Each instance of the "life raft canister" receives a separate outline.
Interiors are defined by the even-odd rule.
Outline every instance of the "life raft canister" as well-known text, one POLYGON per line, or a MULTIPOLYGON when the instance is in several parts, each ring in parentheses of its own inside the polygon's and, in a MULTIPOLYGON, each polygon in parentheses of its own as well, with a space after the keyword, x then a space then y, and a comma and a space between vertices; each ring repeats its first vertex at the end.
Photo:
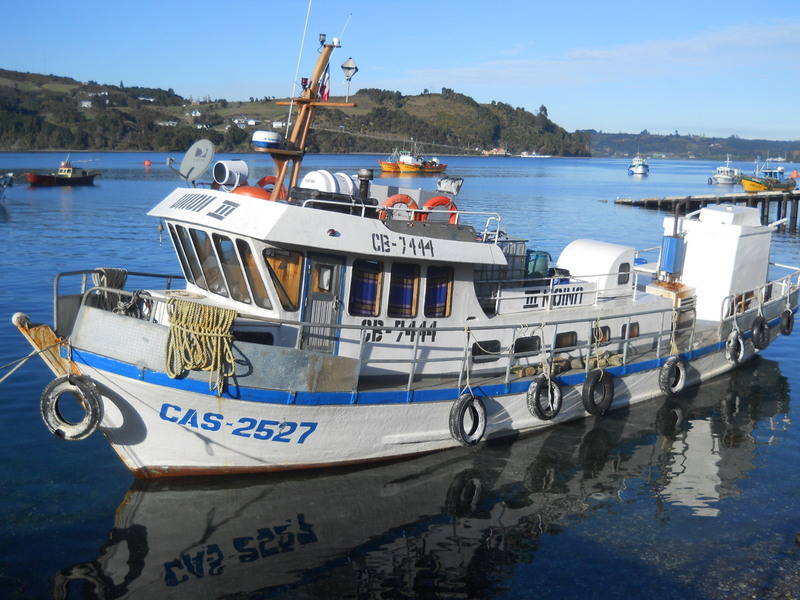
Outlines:
POLYGON ((602 369, 594 369, 588 373, 582 390, 582 402, 585 409, 588 413, 597 416, 602 416, 608 411, 612 403, 614 396, 614 386, 613 377, 607 372, 602 369), (598 402, 597 388, 600 387, 600 398, 598 402))
POLYGON ((419 220, 423 221, 427 220, 430 212, 437 208, 443 207, 450 211, 451 213, 449 220, 449 224, 456 224, 458 217, 456 204, 453 202, 452 198, 445 196, 436 196, 426 202, 423 207, 426 212, 420 213, 419 220))
MULTIPOLYGON (((387 198, 381 206, 387 208, 392 208, 402 204, 410 211, 415 211, 419 210, 419 207, 411 197, 405 194, 395 194, 387 198)), ((377 217, 381 220, 386 220, 392 211, 380 210, 377 217)), ((413 220, 418 220, 418 213, 414 213, 413 220)))
POLYGON ((85 376, 70 375, 59 377, 52 381, 45 387, 40 400, 40 412, 45 424, 52 433, 62 439, 69 441, 75 441, 84 439, 93 433, 97 428, 102 420, 104 412, 100 394, 91 380, 85 376), (65 417, 59 405, 61 398, 66 393, 70 393, 84 409, 85 413, 82 419, 77 422, 72 422, 65 417))
POLYGON ((449 427, 452 438, 464 446, 471 446, 477 444, 485 433, 487 422, 485 407, 481 399, 469 393, 464 393, 452 405, 449 418, 449 427))

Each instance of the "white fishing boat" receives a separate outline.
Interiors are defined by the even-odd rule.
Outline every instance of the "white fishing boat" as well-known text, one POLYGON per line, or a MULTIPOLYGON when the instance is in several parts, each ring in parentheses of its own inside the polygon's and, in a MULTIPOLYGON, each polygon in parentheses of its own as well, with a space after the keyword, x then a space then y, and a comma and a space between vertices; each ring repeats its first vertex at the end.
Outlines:
POLYGON ((638 153, 637 153, 632 160, 628 167, 628 175, 649 175, 649 165, 645 157, 638 153))
POLYGON ((509 438, 684 390, 752 358, 780 335, 791 333, 797 305, 800 270, 768 261, 774 225, 762 225, 758 209, 728 205, 709 206, 691 214, 664 218, 664 237, 650 253, 622 244, 580 238, 564 248, 557 260, 505 231, 502 215, 456 206, 461 181, 443 178, 435 192, 372 184, 372 170, 360 170, 357 179, 320 170, 300 175, 305 142, 316 107, 349 106, 319 100, 319 82, 338 43, 322 45, 311 83, 293 103, 298 108, 290 138, 264 150, 273 157, 276 171, 251 186, 245 161, 218 161, 213 168, 215 186, 195 187, 214 155, 209 141, 192 146, 179 170, 186 181, 148 212, 167 229, 183 274, 168 276, 108 268, 59 274, 54 285, 54 323, 34 324, 20 312, 12 320, 56 375, 41 396, 41 414, 49 430, 64 440, 81 440, 98 429, 137 478, 284 470, 376 461, 509 438), (84 409, 74 418, 64 408, 70 396, 76 396, 84 409))
POLYGON ((735 185, 739 183, 743 174, 741 169, 730 166, 730 160, 728 155, 725 165, 717 167, 713 175, 709 179, 709 184, 731 185, 735 185))

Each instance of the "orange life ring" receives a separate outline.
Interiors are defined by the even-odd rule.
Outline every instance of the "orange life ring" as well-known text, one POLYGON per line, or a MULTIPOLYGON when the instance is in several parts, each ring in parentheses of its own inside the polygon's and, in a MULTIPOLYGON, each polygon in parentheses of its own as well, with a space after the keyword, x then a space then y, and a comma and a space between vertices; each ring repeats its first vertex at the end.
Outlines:
MULTIPOLYGON (((271 175, 263 177, 258 181, 256 185, 265 188, 271 194, 277 181, 276 177, 271 175), (273 187, 266 187, 271 186, 273 187)), ((282 184, 279 192, 278 199, 285 200, 287 195, 286 193, 286 189, 282 184)))
POLYGON ((425 203, 423 208, 426 212, 420 214, 419 220, 423 221, 427 220, 430 211, 439 207, 446 207, 451 213, 449 221, 450 224, 456 224, 458 216, 457 215, 457 206, 450 197, 444 196, 437 196, 432 198, 425 203))
POLYGON ((232 193, 267 200, 271 200, 271 192, 263 187, 253 186, 239 186, 232 190, 232 193))
MULTIPOLYGON (((388 198, 382 205, 383 207, 390 208, 402 204, 406 206, 409 211, 414 211, 419 210, 419 207, 411 197, 405 194, 394 194, 388 198)), ((388 216, 389 211, 384 210, 380 210, 378 216, 379 220, 385 220, 388 216)), ((414 220, 417 220, 417 213, 414 213, 414 220)))

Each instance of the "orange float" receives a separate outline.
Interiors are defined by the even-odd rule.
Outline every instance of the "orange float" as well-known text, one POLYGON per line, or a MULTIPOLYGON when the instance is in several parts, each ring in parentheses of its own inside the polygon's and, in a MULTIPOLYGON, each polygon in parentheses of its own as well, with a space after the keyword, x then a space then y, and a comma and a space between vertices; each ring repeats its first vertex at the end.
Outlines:
POLYGON ((457 206, 450 197, 444 196, 437 196, 432 198, 425 203, 423 208, 426 212, 421 213, 419 216, 419 220, 424 221, 428 218, 430 211, 442 207, 448 209, 451 213, 449 221, 450 224, 456 224, 458 216, 457 213, 457 206))
MULTIPOLYGON (((388 198, 382 205, 383 207, 390 208, 400 205, 405 205, 409 211, 414 211, 419 210, 419 207, 411 197, 405 194, 394 194, 388 198)), ((390 212, 386 210, 380 210, 378 216, 379 220, 386 220, 390 212)), ((414 220, 417 220, 417 213, 414 213, 414 220)))
MULTIPOLYGON (((259 186, 267 190, 270 195, 267 199, 271 199, 272 194, 275 185, 277 181, 276 177, 270 175, 263 177, 257 182, 257 186, 259 186)), ((282 184, 279 192, 278 199, 285 200, 287 196, 286 189, 282 184)))

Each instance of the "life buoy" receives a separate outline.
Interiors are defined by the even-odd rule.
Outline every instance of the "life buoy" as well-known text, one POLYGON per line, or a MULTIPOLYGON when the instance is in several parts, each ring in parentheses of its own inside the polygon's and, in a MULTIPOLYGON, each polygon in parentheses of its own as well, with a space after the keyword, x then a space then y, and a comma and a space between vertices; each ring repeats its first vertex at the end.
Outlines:
MULTIPOLYGON (((395 194, 387 198, 387 200, 383 202, 382 207, 388 208, 392 208, 398 205, 405 205, 409 211, 414 211, 419 210, 419 207, 411 197, 405 194, 395 194)), ((380 210, 378 216, 379 220, 386 220, 393 211, 380 210)), ((417 213, 414 213, 413 220, 417 220, 417 213)))
POLYGON ((786 309, 781 313, 780 330, 781 335, 789 335, 792 333, 794 322, 794 314, 790 309, 786 309))
POLYGON ((103 418, 103 407, 101 398, 97 389, 90 379, 84 376, 62 376, 52 381, 45 387, 40 400, 40 410, 42 418, 50 431, 59 438, 69 441, 83 440, 95 431, 103 418), (64 393, 71 393, 76 400, 80 403, 85 411, 83 418, 78 422, 71 422, 64 417, 59 407, 59 401, 64 393))
POLYGON ((550 420, 557 416, 560 410, 562 403, 562 393, 559 384, 553 379, 540 375, 531 382, 526 395, 527 405, 530 413, 542 420, 550 420))
POLYGON ((679 357, 674 355, 669 357, 661 367, 659 374, 659 386, 663 394, 667 396, 676 396, 683 390, 686 385, 687 377, 687 370, 686 363, 679 357))
MULTIPOLYGON (((270 194, 270 200, 275 185, 277 181, 276 177, 271 175, 263 177, 258 181, 256 185, 261 187, 267 190, 270 194)), ((278 199, 285 200, 287 196, 286 189, 282 184, 279 191, 278 199)))
POLYGON ((436 196, 426 202, 423 207, 426 212, 420 214, 419 220, 423 221, 427 220, 430 212, 435 209, 441 207, 448 209, 451 213, 449 221, 450 224, 456 224, 458 216, 457 211, 458 210, 456 205, 450 197, 444 196, 436 196))
POLYGON ((764 350, 769 345, 770 339, 769 325, 764 317, 760 316, 756 316, 751 326, 752 340, 754 347, 759 350, 764 350))
POLYGON ((486 411, 481 399, 471 394, 462 394, 453 404, 450 411, 449 424, 451 436, 463 446, 471 446, 477 444, 485 433, 487 421, 486 416, 486 411))
POLYGON ((727 360, 733 364, 737 365, 741 363, 744 358, 745 346, 744 341, 740 332, 736 329, 732 330, 725 343, 725 355, 727 360))
POLYGON ((592 415, 601 416, 607 412, 611 405, 614 395, 614 384, 612 376, 602 369, 594 369, 588 373, 582 390, 582 400, 585 410, 592 415), (597 387, 601 387, 602 392, 600 396, 600 401, 597 400, 597 387))

